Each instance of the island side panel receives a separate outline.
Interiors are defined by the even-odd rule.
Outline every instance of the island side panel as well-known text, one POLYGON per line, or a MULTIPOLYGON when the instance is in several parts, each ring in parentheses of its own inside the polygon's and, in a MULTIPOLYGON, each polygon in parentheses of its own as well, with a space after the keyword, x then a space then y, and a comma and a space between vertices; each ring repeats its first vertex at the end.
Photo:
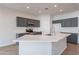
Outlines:
POLYGON ((19 54, 22 55, 51 55, 52 53, 52 43, 48 42, 19 42, 19 54))
POLYGON ((67 47, 67 38, 64 38, 59 41, 54 43, 52 43, 52 55, 61 55, 67 47))
POLYGON ((67 45, 67 39, 66 38, 62 38, 62 39, 56 42, 32 42, 20 41, 19 44, 19 54, 22 55, 58 55, 62 54, 65 49, 66 49, 67 45))

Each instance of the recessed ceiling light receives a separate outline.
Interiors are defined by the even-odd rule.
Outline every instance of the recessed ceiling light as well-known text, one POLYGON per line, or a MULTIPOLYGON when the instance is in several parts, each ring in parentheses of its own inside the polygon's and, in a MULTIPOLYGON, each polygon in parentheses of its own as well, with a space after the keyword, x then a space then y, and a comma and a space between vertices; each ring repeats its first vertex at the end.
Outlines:
POLYGON ((30 8, 28 5, 26 8, 30 8))
POLYGON ((62 12, 64 10, 60 9, 59 11, 62 12))
POLYGON ((40 11, 39 9, 38 13, 42 13, 41 9, 40 11))
POLYGON ((55 7, 57 7, 56 3, 54 6, 55 7))

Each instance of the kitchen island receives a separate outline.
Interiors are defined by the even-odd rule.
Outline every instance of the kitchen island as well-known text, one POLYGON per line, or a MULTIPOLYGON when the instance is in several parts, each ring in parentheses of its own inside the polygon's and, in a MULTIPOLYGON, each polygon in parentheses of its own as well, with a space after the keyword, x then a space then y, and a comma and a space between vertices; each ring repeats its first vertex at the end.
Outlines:
POLYGON ((54 33, 56 34, 50 35, 25 35, 19 38, 16 38, 18 39, 13 41, 18 42, 19 42, 19 54, 22 55, 58 55, 62 54, 62 52, 66 49, 67 45, 66 37, 70 35, 70 34, 54 33))

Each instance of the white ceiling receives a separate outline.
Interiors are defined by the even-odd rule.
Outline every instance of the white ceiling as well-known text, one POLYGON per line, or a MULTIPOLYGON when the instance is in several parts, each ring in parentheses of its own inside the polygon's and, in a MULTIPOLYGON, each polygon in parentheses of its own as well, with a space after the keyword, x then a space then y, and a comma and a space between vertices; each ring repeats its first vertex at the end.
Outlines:
POLYGON ((58 14, 71 12, 79 10, 79 6, 78 8, 79 4, 75 3, 1 3, 3 4, 0 4, 0 6, 10 8, 14 10, 17 10, 22 12, 29 13, 36 15, 43 14, 48 14, 57 15, 58 14), (29 10, 28 8, 27 10, 26 6, 30 6, 29 10), (63 9, 63 11, 61 12, 58 11, 61 9, 63 9), (40 13, 37 11, 41 10, 43 12, 40 13), (54 7, 55 4, 58 6, 56 7, 54 7), (48 10, 45 10, 45 8, 48 8, 48 10))

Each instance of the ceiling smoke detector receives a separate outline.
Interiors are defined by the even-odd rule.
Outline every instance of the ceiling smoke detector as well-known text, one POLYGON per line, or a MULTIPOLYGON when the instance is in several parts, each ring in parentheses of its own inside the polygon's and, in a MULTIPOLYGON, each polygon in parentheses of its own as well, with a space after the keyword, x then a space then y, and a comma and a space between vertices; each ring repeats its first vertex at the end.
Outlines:
POLYGON ((48 10, 48 8, 45 8, 45 10, 48 10))

